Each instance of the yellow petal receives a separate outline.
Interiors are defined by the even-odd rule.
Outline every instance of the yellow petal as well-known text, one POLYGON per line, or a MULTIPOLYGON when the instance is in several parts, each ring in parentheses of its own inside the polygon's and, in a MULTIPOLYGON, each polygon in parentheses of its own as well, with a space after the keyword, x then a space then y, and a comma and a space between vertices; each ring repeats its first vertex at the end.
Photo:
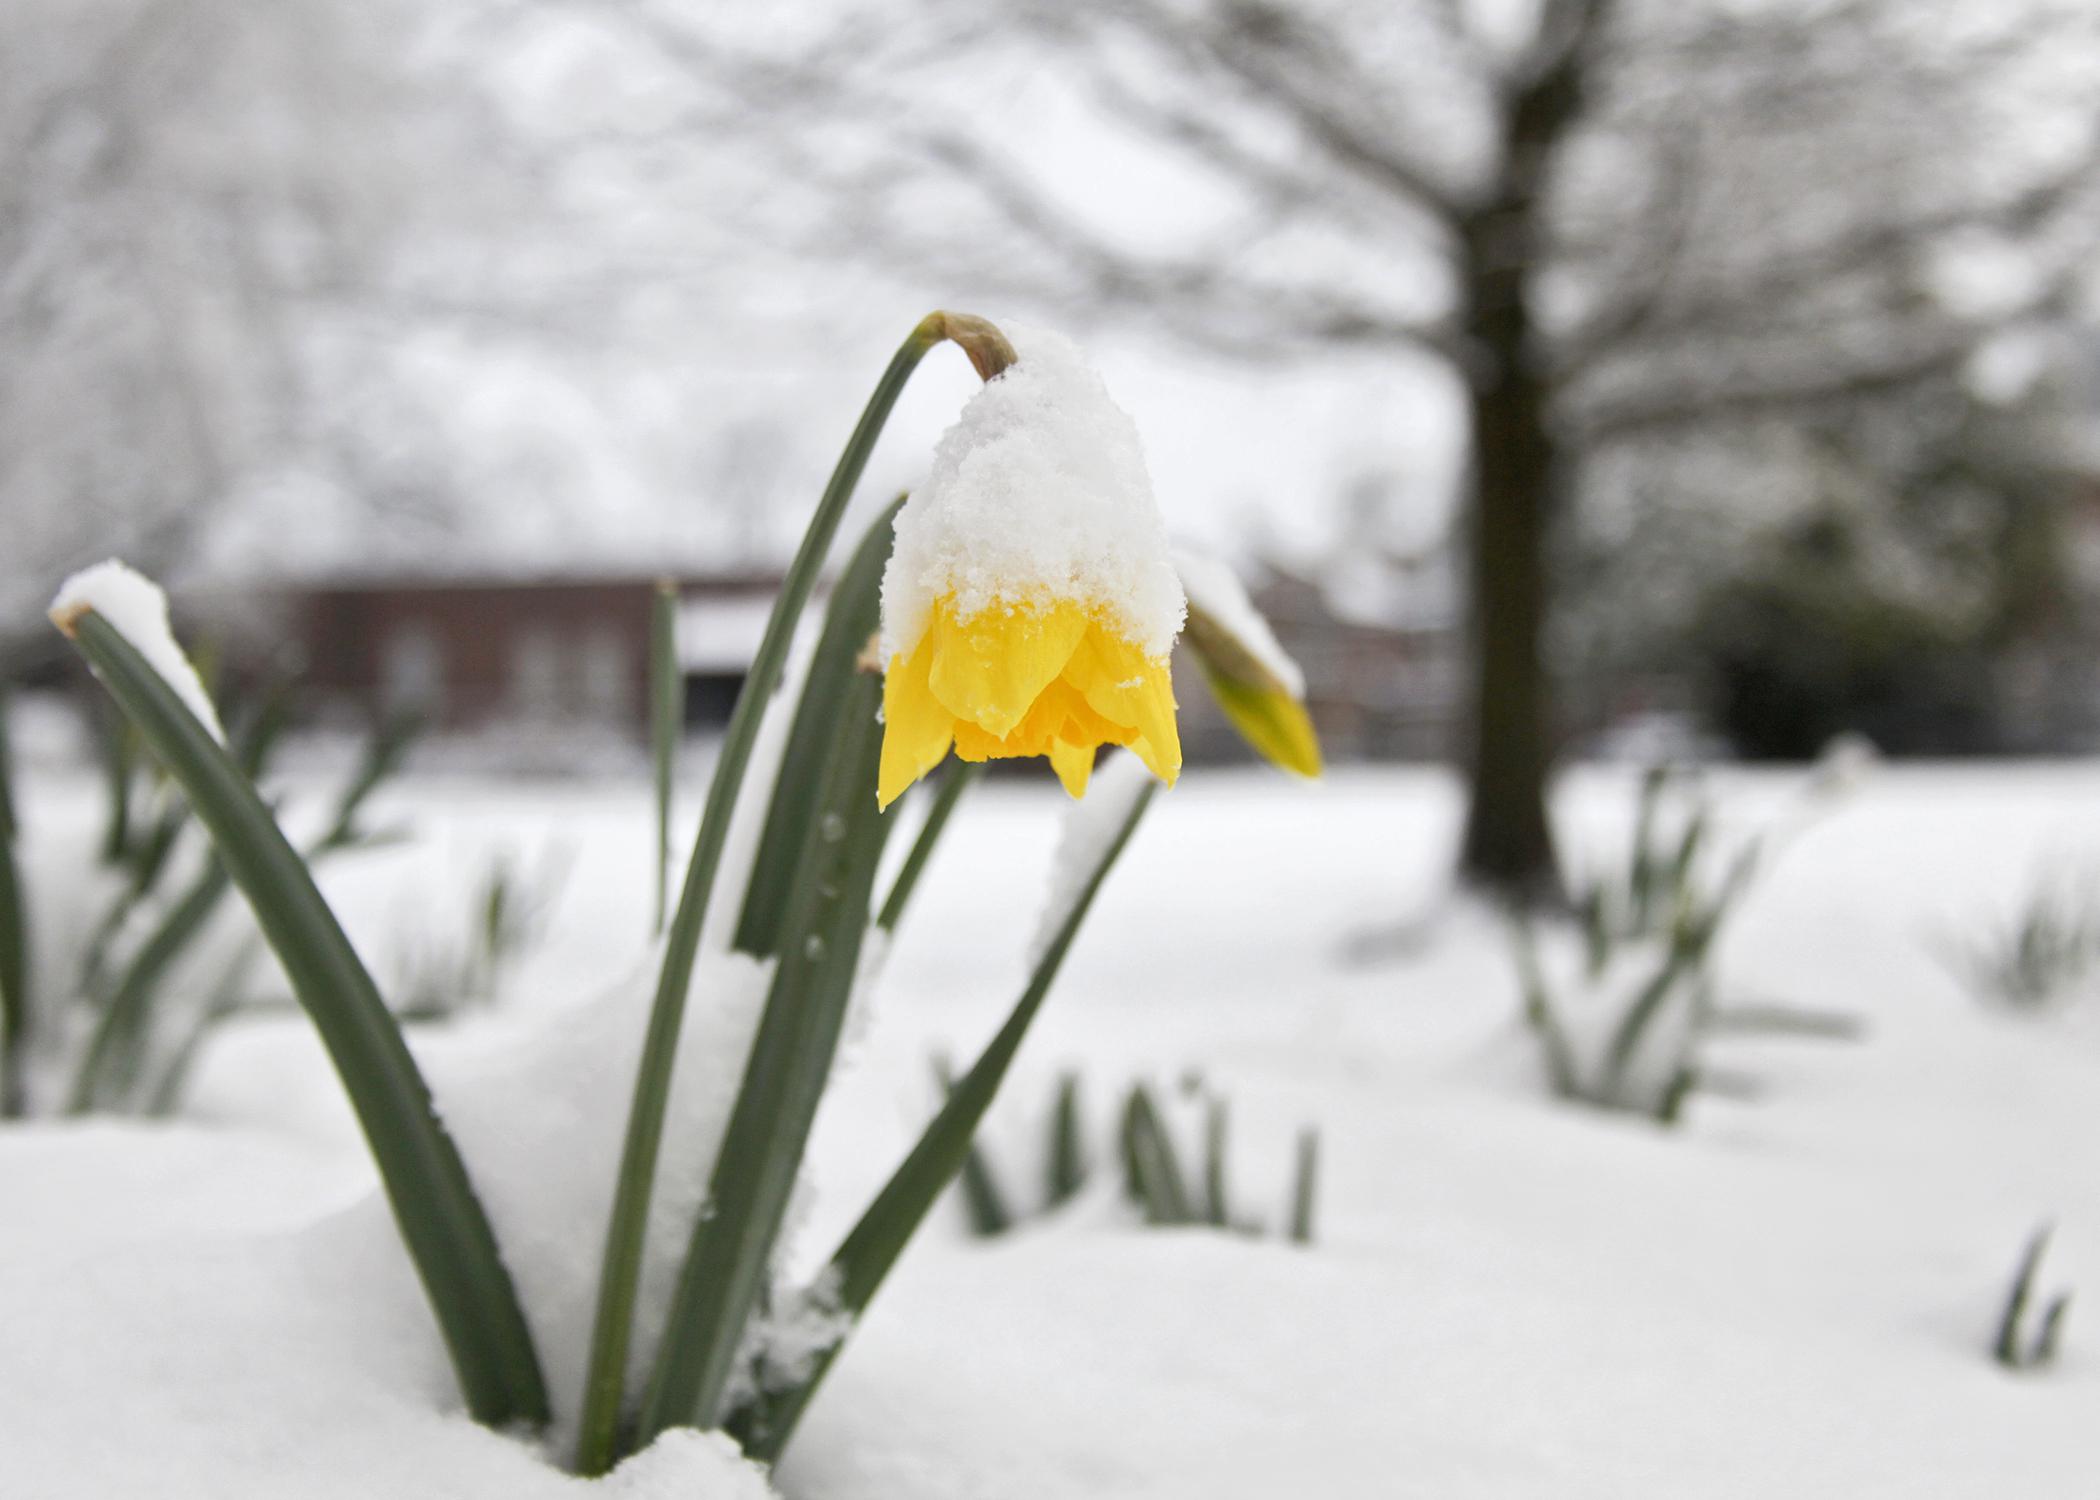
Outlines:
POLYGON ((1076 745, 1060 739, 1053 742, 1048 752, 1051 764, 1068 794, 1074 799, 1083 798, 1089 780, 1095 756, 1093 745, 1076 745))
POLYGON ((1065 678, 1083 691, 1088 706, 1105 718, 1132 731, 1130 746, 1160 780, 1172 786, 1182 763, 1169 670, 1166 660, 1147 657, 1139 648, 1106 626, 1095 625, 1075 650, 1065 678))
POLYGON ((974 724, 995 738, 1003 738, 1022 721, 1046 686, 1057 679, 1087 631, 1087 618, 1080 606, 1062 601, 1047 608, 994 606, 965 621, 955 621, 945 600, 937 605, 929 634, 936 644, 929 682, 934 696, 959 720, 974 724))
POLYGON ((938 765, 949 749, 954 730, 954 719, 932 694, 928 679, 934 644, 930 631, 910 653, 894 657, 884 681, 884 730, 878 780, 878 806, 886 808, 916 780, 938 765))

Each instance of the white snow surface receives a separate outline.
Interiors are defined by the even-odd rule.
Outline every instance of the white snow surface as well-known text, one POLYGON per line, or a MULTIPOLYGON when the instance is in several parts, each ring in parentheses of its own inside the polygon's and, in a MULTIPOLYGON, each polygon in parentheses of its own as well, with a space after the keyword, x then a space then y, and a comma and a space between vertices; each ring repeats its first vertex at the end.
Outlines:
POLYGON ((1136 428, 1072 342, 1051 332, 1012 325, 1006 329, 1020 358, 974 395, 938 444, 931 472, 900 512, 883 584, 884 658, 917 645, 937 599, 951 594, 959 617, 1051 599, 1073 599, 1102 609, 1121 632, 1153 657, 1167 654, 1186 609, 1136 428))
MULTIPOLYGON (((2055 1221, 2044 1291, 2100 1285, 2100 991, 2050 1018, 2011 1018, 1967 996, 1935 946, 2001 924, 2040 866, 2100 859, 2100 766, 1892 766, 1797 832, 1749 893, 1714 955, 1719 999, 1846 1010, 1867 1026, 1857 1043, 1727 1039, 1710 1060, 1756 1084, 1753 1097, 1695 1093, 1678 1130, 1556 1102, 1543 1087, 1501 924, 1463 906, 1437 909, 1462 810, 1456 783, 1436 772, 1340 772, 1312 789, 1254 772, 1193 775, 1151 812, 1085 929, 979 1141, 1011 1198, 1028 1203, 1057 1072, 1077 1067, 1099 1165, 1124 1084, 1197 1072, 1232 1101, 1230 1181, 1237 1210, 1278 1222, 1299 1125, 1322 1130, 1316 1246, 1134 1226, 1103 1176, 1061 1214, 986 1243, 938 1213, 861 1320, 777 1476, 796 1499, 1263 1500, 1294 1494, 1517 1500, 2085 1497, 2100 1466, 2100 1331, 2074 1303, 2058 1368, 2014 1376, 1984 1353, 2019 1252, 2039 1222, 2055 1221)), ((8 1496, 241 1500, 590 1496, 529 1445, 467 1423, 407 1262, 343 1207, 371 1178, 310 1029, 292 1017, 233 1027, 204 1059, 187 1123, 0 1126, 0 1447, 8 1496)), ((374 818, 413 822, 420 840, 323 871, 355 942, 386 973, 401 902, 432 905, 467 848, 573 846, 575 870, 506 1011, 416 1037, 475 1171, 518 1174, 490 1196, 506 1237, 527 1162, 590 1097, 624 1112, 627 1083, 565 1082, 551 1057, 509 1073, 555 1095, 535 1133, 488 1144, 477 1087, 501 1105, 500 1054, 637 962, 647 920, 652 826, 643 782, 611 787, 414 781, 386 792, 374 818)), ((801 1264, 819 1264, 922 1128, 934 1103, 927 1055, 973 1056, 1010 1004, 1063 823, 1061 793, 990 782, 965 803, 898 934, 871 1030, 820 1115, 801 1264)), ((601 1490, 622 1500, 739 1500, 765 1491, 713 1443, 661 1443, 601 1490)), ((1576 869, 1625 848, 1639 776, 1578 769, 1557 796, 1558 832, 1576 869)), ((1722 770, 1709 778, 1723 844, 1796 815, 1805 775, 1722 770)), ((92 779, 31 771, 20 790, 33 870, 51 837, 94 832, 92 779)), ((575 1208, 578 1244, 602 1234, 597 1205, 575 1208)), ((530 1247, 515 1247, 521 1283, 547 1285, 530 1247)), ((548 1201, 580 1199, 554 1163, 548 1201)))
POLYGON ((1190 606, 1210 617, 1282 684, 1291 697, 1303 700, 1306 685, 1301 667, 1280 645, 1268 621, 1259 613, 1237 573, 1218 556, 1186 547, 1175 550, 1174 561, 1190 606))
POLYGON ((150 579, 115 558, 73 573, 63 582, 48 609, 54 621, 67 622, 82 611, 91 610, 105 618, 146 660, 221 745, 226 739, 216 711, 197 672, 173 635, 165 593, 150 579))

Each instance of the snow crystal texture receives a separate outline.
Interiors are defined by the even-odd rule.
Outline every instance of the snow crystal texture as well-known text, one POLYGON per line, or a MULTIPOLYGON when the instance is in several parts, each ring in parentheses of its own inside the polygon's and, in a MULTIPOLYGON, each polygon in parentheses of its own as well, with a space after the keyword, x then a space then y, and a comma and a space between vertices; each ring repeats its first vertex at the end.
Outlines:
POLYGON ((172 634, 166 596, 153 581, 115 558, 76 572, 65 580, 52 602, 48 613, 65 628, 82 611, 92 610, 111 624, 147 661, 221 745, 226 739, 217 714, 200 678, 172 634))
POLYGON ((952 595, 957 616, 967 619, 991 607, 1073 598, 1103 610, 1113 625, 1151 656, 1165 655, 1183 620, 1184 601, 1134 425, 1072 343, 1053 332, 1010 328, 1019 361, 976 393, 939 443, 928 481, 912 495, 896 521, 896 541, 883 584, 885 658, 917 645, 937 599, 952 595))

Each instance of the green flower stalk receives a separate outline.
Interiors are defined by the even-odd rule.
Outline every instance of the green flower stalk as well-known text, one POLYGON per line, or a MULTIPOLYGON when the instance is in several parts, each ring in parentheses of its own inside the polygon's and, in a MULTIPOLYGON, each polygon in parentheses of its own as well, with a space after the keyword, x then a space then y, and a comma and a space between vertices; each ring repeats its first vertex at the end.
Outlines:
POLYGON ((666 936, 666 949, 636 1081, 605 1249, 576 1459, 580 1473, 605 1473, 616 1459, 645 1236, 675 1056, 700 938, 734 811, 766 707, 778 688, 798 622, 873 448, 899 396, 925 354, 945 340, 961 348, 987 382, 1014 362, 1013 347, 993 324, 978 317, 941 311, 923 318, 894 354, 837 463, 789 569, 722 743, 678 905, 666 936))

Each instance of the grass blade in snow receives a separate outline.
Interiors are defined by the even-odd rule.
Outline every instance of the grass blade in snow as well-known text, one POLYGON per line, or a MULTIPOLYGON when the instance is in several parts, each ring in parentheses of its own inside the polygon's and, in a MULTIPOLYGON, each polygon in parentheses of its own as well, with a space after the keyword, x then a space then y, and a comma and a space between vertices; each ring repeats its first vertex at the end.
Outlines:
MULTIPOLYGON (((143 1066, 155 1002, 178 961, 207 928, 232 884, 222 861, 212 854, 186 891, 141 944, 104 1002, 67 1102, 68 1113, 78 1114, 108 1106, 121 1106, 132 1096, 143 1066)), ((398 717, 382 723, 367 741, 354 774, 341 792, 326 830, 308 845, 303 857, 310 868, 325 857, 371 841, 357 826, 365 802, 399 768, 419 727, 412 717, 398 717)), ((251 779, 262 770, 276 741, 289 721, 289 699, 275 694, 232 746, 240 770, 251 779)))
POLYGON ((1124 1125, 1124 1148, 1131 1189, 1144 1208, 1147 1222, 1156 1226, 1187 1225, 1198 1220, 1172 1138, 1149 1088, 1141 1083, 1134 1086, 1127 1102, 1124 1125))
MULTIPOLYGON (((1157 788, 1148 780, 1136 793, 1115 832, 1072 897, 1070 907, 1052 931, 1017 1004, 978 1060, 956 1083, 944 1106, 836 1251, 828 1275, 835 1277, 837 1310, 851 1319, 862 1313, 943 1190, 961 1168, 975 1134, 1107 874, 1128 843, 1157 788)), ((734 1416, 729 1426, 751 1457, 765 1463, 777 1459, 841 1345, 835 1344, 815 1354, 805 1378, 787 1389, 768 1392, 734 1416)))
MULTIPOLYGON (((2009 1369, 2029 1368, 2032 1362, 2022 1344, 2028 1310, 2033 1300, 2041 1262, 2053 1232, 2053 1226, 2044 1225, 2033 1234, 2026 1245, 2009 1291, 1992 1347, 1993 1359, 2009 1369)), ((2051 1306, 2045 1321, 2048 1351, 2053 1354, 2067 1303, 2061 1298, 2051 1306)))
POLYGON ((244 775, 158 671, 116 627, 88 607, 60 620, 167 771, 182 785, 328 1048, 372 1150, 407 1248, 425 1285, 472 1415, 491 1425, 545 1422, 548 1412, 536 1354, 495 1240, 456 1149, 435 1114, 429 1092, 368 974, 294 851, 244 775))
MULTIPOLYGON (((996 1237, 1012 1228, 1016 1219, 1007 1206, 989 1162, 973 1140, 959 1172, 958 1187, 971 1233, 981 1238, 996 1237)), ((934 1070, 944 1098, 953 1093, 954 1080, 946 1058, 935 1058, 934 1070)))
POLYGON ((1289 1237, 1294 1244, 1311 1245, 1314 1234, 1314 1214, 1318 1176, 1319 1132, 1308 1126, 1299 1134, 1289 1225, 1289 1237))
POLYGON ((1226 1164, 1228 1121, 1228 1104, 1221 1096, 1208 1101, 1205 1125, 1205 1205, 1207 1220, 1214 1227, 1229 1227, 1231 1223, 1226 1164))
POLYGON ((122 1100, 134 1082, 143 1052, 153 1001, 170 970, 211 919, 231 884, 224 862, 212 854, 184 894, 137 951, 105 1001, 72 1086, 66 1111, 78 1115, 122 1100))
POLYGON ((652 597, 649 666, 652 757, 656 816, 655 931, 662 933, 667 916, 670 857, 670 825, 675 755, 684 715, 684 682, 676 647, 677 586, 669 580, 659 580, 652 597))
POLYGON ((1626 1075, 1650 1027, 1663 1012, 1666 1002, 1675 992, 1680 979, 1697 982, 1691 971, 1693 957, 1674 945, 1666 956, 1660 969, 1643 987, 1611 1035, 1606 1056, 1601 1087, 1606 1096, 1615 1097, 1621 1093, 1626 1075))
POLYGON ((1082 1131, 1082 1114, 1079 1097, 1080 1080, 1077 1072, 1067 1072, 1060 1079, 1054 1110, 1048 1170, 1046 1206, 1054 1208, 1068 1201, 1083 1188, 1088 1170, 1082 1131))

